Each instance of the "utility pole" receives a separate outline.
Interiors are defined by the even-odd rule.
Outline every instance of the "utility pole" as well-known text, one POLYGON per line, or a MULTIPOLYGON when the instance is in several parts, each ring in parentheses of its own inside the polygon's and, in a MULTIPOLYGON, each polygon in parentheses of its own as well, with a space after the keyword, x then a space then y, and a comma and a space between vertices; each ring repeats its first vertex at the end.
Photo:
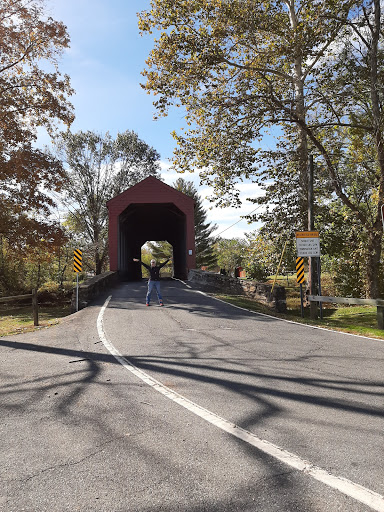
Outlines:
MULTIPOLYGON (((308 179, 308 231, 314 231, 314 195, 313 191, 314 171, 314 166, 313 155, 309 154, 308 179)), ((316 258, 310 256, 309 261, 308 283, 309 291, 310 295, 316 295, 316 284, 317 280, 316 271, 316 258)), ((316 302, 310 302, 310 319, 316 319, 318 315, 318 310, 316 302)))

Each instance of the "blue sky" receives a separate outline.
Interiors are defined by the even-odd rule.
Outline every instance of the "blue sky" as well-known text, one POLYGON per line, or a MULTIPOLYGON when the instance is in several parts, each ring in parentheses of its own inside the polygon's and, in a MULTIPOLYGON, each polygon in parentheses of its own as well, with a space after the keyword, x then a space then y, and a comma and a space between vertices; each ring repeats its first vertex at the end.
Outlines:
MULTIPOLYGON (((145 81, 140 72, 145 68, 145 61, 153 46, 153 39, 149 36, 140 37, 137 24, 137 12, 149 8, 149 0, 51 0, 47 0, 47 8, 54 19, 62 21, 67 25, 71 41, 71 47, 66 53, 60 64, 60 70, 70 75, 72 85, 77 93, 70 99, 75 107, 76 119, 70 130, 75 131, 82 130, 91 130, 104 133, 108 131, 114 136, 118 131, 133 130, 147 143, 155 148, 161 155, 162 175, 166 183, 171 184, 180 176, 168 170, 169 163, 175 143, 170 133, 174 130, 179 131, 184 125, 183 113, 181 109, 172 109, 168 117, 154 121, 153 97, 140 88, 140 82, 145 81)), ((250 182, 239 186, 243 203, 242 208, 208 209, 212 206, 208 201, 204 202, 208 215, 208 220, 219 225, 216 234, 223 232, 222 236, 227 238, 238 237, 258 227, 259 224, 248 225, 245 219, 228 230, 227 228, 239 220, 241 216, 250 212, 255 208, 253 203, 246 201, 246 197, 254 197, 260 194, 259 188, 250 182)), ((207 186, 200 187, 198 173, 191 175, 181 175, 186 179, 194 181, 203 199, 211 194, 207 186)), ((47 142, 44 136, 40 136, 41 143, 47 142)))

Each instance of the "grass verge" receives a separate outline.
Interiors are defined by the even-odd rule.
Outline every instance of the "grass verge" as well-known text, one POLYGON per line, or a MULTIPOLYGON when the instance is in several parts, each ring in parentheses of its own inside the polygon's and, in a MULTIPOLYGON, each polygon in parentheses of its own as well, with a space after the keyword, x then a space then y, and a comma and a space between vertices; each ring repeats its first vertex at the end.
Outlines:
POLYGON ((287 305, 288 309, 286 313, 278 313, 264 305, 259 303, 252 299, 241 296, 215 295, 219 299, 237 306, 253 311, 266 314, 274 317, 289 320, 308 325, 316 326, 330 329, 373 338, 384 339, 384 331, 377 329, 376 307, 372 306, 351 306, 331 307, 323 308, 323 320, 311 320, 309 317, 309 311, 307 308, 304 313, 305 317, 301 319, 299 301, 294 299, 287 299, 287 305))
POLYGON ((55 307, 39 307, 39 327, 34 326, 32 307, 28 306, 6 307, 2 305, 0 308, 0 336, 6 336, 23 333, 30 332, 53 325, 58 324, 61 318, 70 315, 70 305, 59 306, 55 307))

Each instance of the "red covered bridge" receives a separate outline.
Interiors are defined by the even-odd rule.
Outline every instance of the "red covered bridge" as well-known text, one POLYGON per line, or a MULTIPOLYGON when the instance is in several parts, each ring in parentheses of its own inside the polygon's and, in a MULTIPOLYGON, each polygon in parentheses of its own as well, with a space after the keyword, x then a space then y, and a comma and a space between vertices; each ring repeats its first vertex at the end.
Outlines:
POLYGON ((174 274, 176 278, 187 279, 189 269, 195 268, 194 208, 194 200, 188 196, 178 191, 153 177, 149 177, 110 200, 107 204, 109 212, 109 254, 111 271, 118 271, 121 278, 129 280, 136 280, 141 278, 141 266, 132 262, 132 258, 141 258, 141 248, 147 241, 166 240, 173 246, 174 274))

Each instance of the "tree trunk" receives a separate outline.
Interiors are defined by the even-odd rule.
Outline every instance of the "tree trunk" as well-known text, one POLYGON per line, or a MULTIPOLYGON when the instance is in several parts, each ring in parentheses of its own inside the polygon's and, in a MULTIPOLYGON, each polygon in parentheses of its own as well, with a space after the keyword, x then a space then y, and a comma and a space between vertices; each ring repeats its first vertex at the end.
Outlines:
POLYGON ((96 275, 98 275, 102 273, 102 268, 103 262, 100 256, 98 249, 96 249, 95 256, 95 269, 96 275))
POLYGON ((39 262, 38 267, 37 278, 37 282, 36 289, 38 290, 40 288, 41 272, 41 265, 39 262))
MULTIPOLYGON (((305 96, 302 65, 303 63, 302 50, 299 44, 296 48, 296 53, 294 61, 294 72, 295 112, 296 116, 299 121, 297 125, 298 135, 298 145, 297 149, 299 178, 300 185, 299 196, 299 211, 300 219, 297 227, 302 230, 308 230, 310 231, 315 229, 313 211, 309 209, 309 177, 308 166, 309 160, 307 132, 304 128, 306 125, 306 115, 305 96)), ((309 267, 307 285, 309 294, 317 294, 317 267, 315 262, 315 258, 309 258, 309 267)), ((292 0, 289 3, 290 22, 292 30, 296 30, 298 25, 297 15, 295 9, 295 2, 292 0)), ((311 302, 311 318, 317 318, 317 305, 311 302)), ((312 176, 312 192, 313 190, 313 174, 312 176)))
POLYGON ((379 88, 378 63, 378 48, 381 26, 381 9, 380 0, 373 0, 374 10, 373 23, 371 27, 372 38, 369 57, 370 69, 370 88, 375 139, 375 143, 377 154, 377 160, 380 172, 380 176, 378 192, 378 207, 375 221, 370 232, 368 248, 367 273, 367 295, 372 298, 379 298, 379 276, 381 252, 381 248, 383 232, 381 222, 381 207, 384 202, 384 152, 383 135, 381 127, 382 112, 378 90, 379 88))
MULTIPOLYGON (((299 44, 296 48, 295 54, 293 71, 294 75, 294 91, 295 95, 294 104, 295 113, 300 122, 297 127, 298 141, 297 153, 298 157, 298 168, 300 185, 299 196, 299 208, 300 218, 298 228, 305 230, 308 226, 307 222, 308 208, 308 150, 307 133, 303 128, 306 124, 305 94, 304 89, 302 65, 302 50, 299 44)), ((291 0, 288 5, 289 9, 290 24, 293 31, 297 30, 298 22, 297 15, 295 9, 295 2, 291 0)))

